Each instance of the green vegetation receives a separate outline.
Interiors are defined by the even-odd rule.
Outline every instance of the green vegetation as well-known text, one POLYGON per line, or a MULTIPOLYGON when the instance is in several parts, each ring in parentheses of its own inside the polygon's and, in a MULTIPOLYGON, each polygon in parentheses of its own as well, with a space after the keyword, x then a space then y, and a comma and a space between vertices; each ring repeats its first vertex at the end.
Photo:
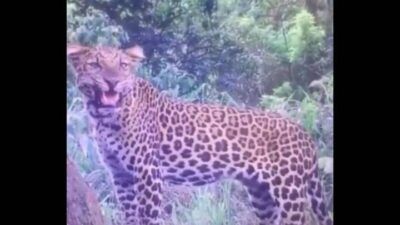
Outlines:
MULTIPOLYGON (((332 201, 333 113, 332 24, 332 3, 328 0, 189 0, 128 0, 67 0, 67 29, 68 41, 91 45, 103 44, 124 47, 136 43, 143 46, 147 58, 138 73, 158 87, 174 96, 193 102, 212 102, 230 105, 258 107, 279 112, 301 123, 313 135, 319 148, 319 163, 325 184, 325 192, 332 212, 332 201)), ((167 200, 175 204, 175 210, 168 223, 177 225, 196 224, 224 225, 229 224, 252 224, 254 215, 249 212, 250 206, 244 189, 235 183, 227 181, 208 186, 176 192, 176 187, 167 188, 167 200)), ((96 190, 106 218, 109 224, 118 224, 115 201, 110 188, 111 184, 96 153, 96 145, 87 124, 87 116, 84 112, 81 97, 74 86, 72 72, 68 70, 68 85, 67 94, 68 155, 76 163, 87 182, 96 190)))

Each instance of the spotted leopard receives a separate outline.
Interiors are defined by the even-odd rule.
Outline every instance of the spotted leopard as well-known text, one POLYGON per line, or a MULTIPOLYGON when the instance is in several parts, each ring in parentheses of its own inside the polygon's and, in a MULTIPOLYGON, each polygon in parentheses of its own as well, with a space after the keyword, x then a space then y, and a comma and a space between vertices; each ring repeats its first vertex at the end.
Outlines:
POLYGON ((137 46, 127 49, 120 49, 108 47, 89 47, 78 45, 68 45, 67 53, 75 70, 77 87, 83 94, 87 110, 96 133, 96 140, 99 146, 99 153, 113 178, 114 190, 128 225, 153 225, 164 224, 160 217, 163 185, 167 183, 179 185, 199 186, 227 178, 236 179, 242 183, 248 191, 252 205, 260 225, 275 225, 304 224, 306 207, 310 207, 322 225, 332 224, 323 200, 322 185, 318 175, 315 144, 310 136, 301 126, 278 114, 259 110, 240 109, 226 106, 188 103, 167 96, 161 93, 148 82, 131 73, 145 57, 141 48, 137 46))

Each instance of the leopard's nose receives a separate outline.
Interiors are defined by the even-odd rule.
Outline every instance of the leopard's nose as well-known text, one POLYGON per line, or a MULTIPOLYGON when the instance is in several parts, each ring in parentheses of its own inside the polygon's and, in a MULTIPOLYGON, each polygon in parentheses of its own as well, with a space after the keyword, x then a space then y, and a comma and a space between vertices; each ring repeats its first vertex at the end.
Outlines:
POLYGON ((110 91, 114 91, 115 87, 116 86, 118 82, 116 81, 105 80, 105 82, 106 82, 108 86, 110 91))

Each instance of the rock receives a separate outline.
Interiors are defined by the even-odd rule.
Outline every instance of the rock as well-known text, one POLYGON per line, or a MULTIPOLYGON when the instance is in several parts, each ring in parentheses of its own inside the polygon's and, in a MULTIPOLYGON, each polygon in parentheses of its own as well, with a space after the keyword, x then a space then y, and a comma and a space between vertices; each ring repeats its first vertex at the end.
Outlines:
POLYGON ((81 175, 79 173, 74 163, 67 158, 67 225, 105 225, 103 216, 101 212, 100 206, 97 200, 96 195, 92 189, 85 182, 81 175))

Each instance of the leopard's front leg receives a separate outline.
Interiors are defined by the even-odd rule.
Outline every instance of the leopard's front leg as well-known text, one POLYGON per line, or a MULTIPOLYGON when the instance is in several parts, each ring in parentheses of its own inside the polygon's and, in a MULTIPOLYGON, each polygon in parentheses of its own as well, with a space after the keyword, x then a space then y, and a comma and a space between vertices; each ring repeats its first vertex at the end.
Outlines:
POLYGON ((163 224, 160 218, 162 194, 161 195, 162 185, 160 177, 160 172, 156 162, 151 159, 144 162, 142 158, 133 156, 131 158, 132 163, 127 166, 127 168, 123 168, 115 156, 109 156, 107 159, 107 163, 112 175, 114 186, 114 190, 124 217, 124 224, 129 225, 159 225, 163 224))
POLYGON ((161 182, 159 169, 153 165, 147 165, 143 167, 138 166, 138 172, 139 180, 135 186, 136 195, 134 200, 132 203, 132 207, 137 206, 137 211, 139 220, 141 221, 140 225, 159 225, 163 224, 163 223, 160 217, 161 213, 162 189, 162 182, 161 182))

